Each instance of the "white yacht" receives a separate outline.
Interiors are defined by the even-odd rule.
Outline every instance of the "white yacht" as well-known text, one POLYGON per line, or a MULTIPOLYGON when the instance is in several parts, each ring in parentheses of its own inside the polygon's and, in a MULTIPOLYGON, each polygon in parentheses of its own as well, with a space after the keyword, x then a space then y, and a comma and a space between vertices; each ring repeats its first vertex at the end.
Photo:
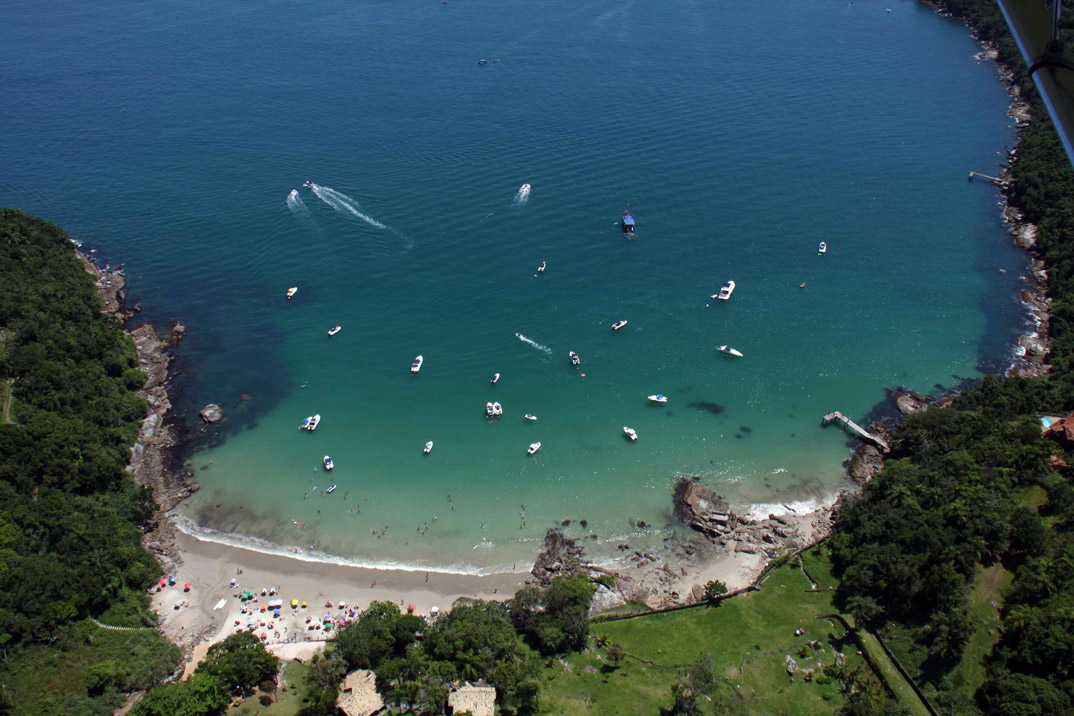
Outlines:
POLYGON ((617 331, 628 324, 628 320, 619 320, 612 324, 612 329, 617 331))
POLYGON ((316 429, 322 417, 318 414, 316 414, 310 418, 309 422, 306 426, 306 430, 312 431, 316 429))
POLYGON ((662 394, 655 394, 653 395, 649 395, 647 399, 652 402, 657 403, 668 403, 668 398, 662 394))
POLYGON ((543 273, 546 269, 546 265, 547 267, 546 261, 542 261, 538 267, 537 270, 538 273, 543 273))
POLYGON ((495 384, 499 381, 501 373, 495 373, 493 377, 490 382, 491 384, 495 384))
POLYGON ((534 415, 526 413, 524 416, 525 419, 531 421, 536 421, 537 419, 538 418, 534 415))
POLYGON ((573 351, 569 351, 569 356, 571 363, 576 366, 580 364, 580 359, 577 353, 573 351))
POLYGON ((410 371, 413 373, 418 373, 422 367, 423 361, 423 355, 418 355, 412 363, 410 371))
POLYGON ((820 241, 818 249, 818 255, 822 255, 826 253, 827 249, 827 245, 825 241, 820 241))
POLYGON ((727 345, 718 346, 718 350, 724 354, 736 357, 743 357, 743 354, 739 351, 727 345))
POLYGON ((326 455, 323 459, 325 470, 330 471, 334 469, 334 465, 333 461, 330 456, 326 455))
POLYGON ((432 442, 434 441, 428 441, 425 445, 423 451, 425 454, 429 454, 433 448, 434 443, 432 442))
POLYGON ((631 442, 637 441, 637 434, 635 430, 629 427, 624 426, 623 429, 625 435, 629 438, 631 442))
POLYGON ((495 416, 493 404, 490 402, 486 402, 486 409, 487 417, 491 417, 495 416))
POLYGON ((293 296, 297 293, 298 289, 297 287, 292 287, 287 289, 286 296, 289 299, 293 298, 293 296))
POLYGON ((711 298, 725 300, 729 300, 735 289, 736 285, 734 281, 730 280, 725 283, 721 288, 718 294, 711 295, 711 298))
POLYGON ((541 442, 535 442, 530 445, 527 451, 529 455, 535 454, 541 447, 541 442))
POLYGON ((337 334, 341 329, 341 326, 338 325, 333 327, 327 332, 328 336, 333 336, 337 334))
POLYGON ((502 405, 498 402, 494 402, 492 407, 494 416, 501 416, 503 413, 502 405))

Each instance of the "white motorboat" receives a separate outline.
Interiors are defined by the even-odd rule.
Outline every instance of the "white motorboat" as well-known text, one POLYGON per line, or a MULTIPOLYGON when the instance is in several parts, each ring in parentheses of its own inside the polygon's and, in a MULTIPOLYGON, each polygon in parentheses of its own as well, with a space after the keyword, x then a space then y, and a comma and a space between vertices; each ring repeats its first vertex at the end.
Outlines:
POLYGON ((528 183, 524 183, 519 189, 523 192, 529 192, 531 189, 531 185, 528 183))
POLYGON ((580 364, 580 359, 577 353, 573 351, 569 351, 569 356, 571 363, 576 366, 580 364))
POLYGON ((495 384, 499 381, 501 374, 496 372, 490 382, 491 384, 495 384))
POLYGON ((335 490, 337 486, 334 484, 327 488, 326 493, 330 494, 331 493, 335 490))
POLYGON ((299 427, 299 429, 304 429, 308 430, 309 426, 313 419, 313 416, 307 416, 302 422, 299 427))
POLYGON ((434 441, 429 441, 425 444, 423 452, 426 454, 429 454, 433 448, 434 443, 432 442, 434 441))
POLYGON ((338 325, 333 327, 327 332, 328 336, 333 336, 337 334, 341 329, 341 326, 338 326, 338 325))
POLYGON ((529 455, 535 454, 541 447, 541 442, 536 442, 532 444, 531 443, 527 451, 529 455))
POLYGON ((329 471, 334 470, 334 464, 330 456, 326 455, 323 459, 325 469, 329 471))
POLYGON ((538 273, 543 273, 546 269, 546 265, 547 267, 546 261, 542 261, 538 267, 537 270, 538 273))
POLYGON ((307 430, 312 431, 316 429, 322 417, 318 414, 314 414, 306 427, 307 430))
POLYGON ((648 400, 655 403, 668 403, 668 398, 662 394, 656 394, 648 396, 648 400))
POLYGON ((637 440, 637 434, 635 430, 629 427, 624 426, 623 429, 625 435, 633 442, 637 440))
POLYGON ((487 417, 493 417, 495 413, 494 412, 494 408, 492 402, 486 402, 486 409, 487 417))
POLYGON ((293 298, 293 296, 297 293, 298 289, 297 287, 292 287, 288 289, 287 288, 286 297, 289 299, 293 298))
POLYGON ((729 300, 735 289, 736 285, 734 281, 730 280, 725 283, 721 288, 718 294, 711 295, 711 298, 725 300, 729 300))
POLYGON ((612 329, 617 331, 628 324, 628 320, 619 320, 612 324, 612 329))
POLYGON ((493 402, 493 415, 497 416, 501 416, 503 413, 502 405, 498 402, 493 402))
POLYGON ((422 367, 423 361, 423 355, 418 355, 412 363, 410 371, 413 373, 418 373, 422 367))
POLYGON ((827 249, 827 245, 825 241, 820 241, 818 249, 818 255, 822 255, 826 253, 827 249))
POLYGON ((719 351, 724 354, 736 357, 743 357, 743 354, 739 351, 727 345, 723 345, 718 347, 719 351))
POLYGON ((534 415, 526 413, 524 416, 525 419, 531 421, 536 421, 537 419, 538 418, 534 415))

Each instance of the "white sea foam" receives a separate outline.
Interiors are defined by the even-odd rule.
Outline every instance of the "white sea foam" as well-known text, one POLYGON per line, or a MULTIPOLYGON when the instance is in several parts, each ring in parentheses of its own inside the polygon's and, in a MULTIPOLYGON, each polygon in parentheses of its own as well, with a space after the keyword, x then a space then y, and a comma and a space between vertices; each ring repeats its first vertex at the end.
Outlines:
POLYGON ((521 334, 517 334, 517 337, 522 341, 548 354, 552 353, 551 349, 544 345, 540 344, 525 336, 521 334))
POLYGON ((379 229, 390 230, 388 226, 363 213, 357 201, 346 195, 329 188, 318 185, 312 182, 308 182, 308 186, 315 195, 334 209, 342 213, 348 213, 379 229))
POLYGON ((182 514, 174 512, 171 515, 177 528, 184 533, 200 541, 221 544, 264 554, 276 555, 306 562, 331 564, 368 569, 394 570, 409 572, 425 572, 477 576, 520 572, 511 565, 478 566, 465 563, 457 563, 446 565, 428 565, 400 562, 389 559, 365 558, 347 558, 301 547, 279 545, 260 538, 236 534, 198 525, 182 514))
POLYGON ((297 189, 292 189, 286 198, 285 202, 289 210, 296 214, 301 213, 307 213, 308 210, 304 202, 300 196, 297 189))
POLYGON ((524 206, 528 201, 531 190, 530 184, 523 184, 518 190, 513 201, 516 206, 524 206))
POLYGON ((838 497, 834 494, 827 497, 781 503, 756 503, 746 506, 746 516, 754 520, 762 520, 773 514, 777 515, 790 514, 802 515, 833 505, 838 497))

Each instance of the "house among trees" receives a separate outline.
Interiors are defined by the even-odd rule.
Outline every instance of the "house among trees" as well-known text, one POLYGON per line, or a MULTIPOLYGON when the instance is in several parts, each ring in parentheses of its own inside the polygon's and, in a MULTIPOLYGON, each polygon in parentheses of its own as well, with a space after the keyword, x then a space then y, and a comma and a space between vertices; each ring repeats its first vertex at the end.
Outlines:
POLYGON ((494 716, 496 689, 491 686, 482 686, 465 683, 463 685, 455 688, 448 694, 448 704, 452 714, 460 714, 469 713, 473 716, 494 716))
POLYGON ((372 716, 384 710, 384 702, 376 690, 375 679, 375 673, 370 670, 356 670, 347 675, 337 701, 337 707, 347 716, 372 716))
POLYGON ((1055 440, 1065 446, 1074 445, 1074 412, 1066 417, 1060 418, 1052 417, 1042 418, 1043 435, 1055 440))

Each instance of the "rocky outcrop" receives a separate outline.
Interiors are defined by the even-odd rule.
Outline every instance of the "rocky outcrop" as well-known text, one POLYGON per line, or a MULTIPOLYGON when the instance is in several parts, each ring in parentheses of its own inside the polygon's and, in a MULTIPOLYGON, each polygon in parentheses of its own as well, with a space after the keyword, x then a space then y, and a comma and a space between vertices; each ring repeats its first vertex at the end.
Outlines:
POLYGON ((674 491, 676 511, 690 527, 711 537, 718 537, 734 530, 738 521, 730 505, 720 496, 702 485, 694 479, 683 477, 678 480, 674 491))
POLYGON ((903 416, 923 412, 931 407, 932 401, 928 396, 922 395, 906 388, 901 387, 893 390, 893 398, 897 408, 903 416))
POLYGON ((587 564, 583 550, 574 539, 567 537, 559 531, 554 529, 548 529, 542 549, 536 560, 531 572, 538 584, 546 586, 558 577, 576 574, 588 574, 590 565, 587 564))
POLYGON ((848 477, 857 484, 863 484, 871 479, 871 477, 880 472, 883 468, 884 463, 882 454, 878 448, 871 444, 862 444, 848 460, 847 467, 848 477))

